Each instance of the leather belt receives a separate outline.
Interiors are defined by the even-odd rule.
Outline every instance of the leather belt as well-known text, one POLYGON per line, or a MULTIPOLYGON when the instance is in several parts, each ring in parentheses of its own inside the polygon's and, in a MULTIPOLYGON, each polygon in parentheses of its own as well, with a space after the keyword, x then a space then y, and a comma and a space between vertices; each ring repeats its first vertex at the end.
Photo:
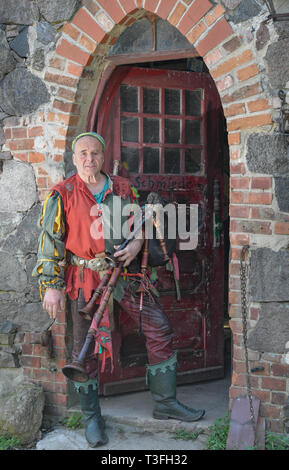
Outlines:
POLYGON ((79 268, 79 276, 81 281, 83 282, 83 272, 84 268, 87 268, 98 272, 105 271, 110 268, 110 263, 107 261, 106 256, 104 252, 101 253, 97 254, 96 254, 94 258, 90 259, 87 259, 81 258, 76 255, 71 253, 68 259, 69 264, 80 267, 79 268))

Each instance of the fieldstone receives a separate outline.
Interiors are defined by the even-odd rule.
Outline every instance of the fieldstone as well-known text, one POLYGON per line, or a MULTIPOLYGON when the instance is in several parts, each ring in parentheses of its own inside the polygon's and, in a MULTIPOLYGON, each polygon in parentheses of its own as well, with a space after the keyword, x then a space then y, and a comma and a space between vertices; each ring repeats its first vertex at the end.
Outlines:
POLYGON ((19 212, 14 212, 10 213, 6 212, 0 212, 0 245, 7 235, 13 232, 14 229, 18 226, 21 221, 23 217, 23 214, 19 212))
POLYGON ((63 21, 69 20, 74 13, 78 3, 78 0, 50 0, 49 2, 46 0, 37 0, 37 4, 39 8, 41 14, 45 19, 47 21, 51 23, 57 23, 63 21))
POLYGON ((43 70, 43 69, 45 65, 45 51, 41 48, 37 48, 34 53, 33 56, 32 61, 32 65, 34 69, 39 71, 43 70))
POLYGON ((52 25, 46 22, 42 21, 43 22, 38 22, 36 25, 37 41, 41 42, 41 43, 46 45, 55 40, 56 31, 55 30, 52 25))
POLYGON ((288 80, 289 70, 289 56, 288 39, 286 38, 274 43, 269 45, 266 54, 265 59, 268 65, 268 78, 270 83, 273 88, 284 88, 288 80))
POLYGON ((43 310, 41 302, 37 302, 25 303, 26 298, 25 296, 25 300, 13 301, 0 301, 0 321, 6 320, 7 321, 11 321, 17 325, 18 332, 29 331, 34 331, 35 333, 39 333, 43 331, 47 327, 47 323, 49 320, 49 316, 47 312, 43 310))
POLYGON ((13 323, 10 321, 5 321, 0 324, 0 344, 3 345, 7 345, 12 346, 17 332, 17 325, 13 323))
POLYGON ((229 9, 233 9, 237 7, 242 1, 243 0, 221 0, 221 2, 223 5, 225 7, 229 9))
POLYGON ((268 134, 251 134, 248 139, 247 144, 247 152, 246 156, 248 168, 252 172, 269 174, 275 176, 289 176, 289 152, 287 143, 283 136, 274 134, 266 135, 268 134))
POLYGON ((32 208, 23 219, 19 225, 14 233, 10 235, 4 243, 2 247, 3 250, 8 252, 21 254, 36 253, 37 251, 38 239, 40 231, 37 225, 37 223, 41 214, 41 204, 35 204, 32 208))
POLYGON ((285 346, 288 341, 289 335, 289 324, 288 320, 289 312, 289 303, 268 302, 270 303, 261 304, 259 319, 253 331, 248 335, 248 346, 250 349, 267 352, 280 354, 284 354, 285 350, 285 346))
POLYGON ((288 190, 289 186, 289 178, 276 177, 274 178, 275 182, 275 193, 279 208, 280 212, 289 212, 289 194, 288 190))
POLYGON ((12 160, 8 160, 3 163, 3 171, 0 176, 0 211, 6 212, 21 211, 26 211, 30 209, 37 200, 37 190, 33 170, 31 166, 25 163, 12 160))
POLYGON ((10 45, 11 49, 15 51, 18 55, 19 56, 23 58, 27 58, 29 54, 28 33, 28 27, 25 27, 10 43, 10 45))
POLYGON ((26 270, 28 281, 29 292, 25 295, 26 300, 27 298, 28 303, 33 302, 31 303, 39 302, 40 298, 40 296, 38 278, 34 277, 32 277, 32 272, 37 262, 37 256, 35 255, 30 255, 26 258, 25 262, 26 270))
POLYGON ((15 69, 4 78, 0 84, 0 100, 3 111, 11 115, 21 116, 37 110, 39 106, 49 101, 50 95, 43 81, 38 77, 34 75, 24 67, 19 67, 15 69))
POLYGON ((0 29, 0 81, 7 74, 13 70, 16 65, 16 62, 12 54, 7 41, 6 36, 4 31, 0 29))
POLYGON ((43 412, 45 400, 43 388, 34 384, 23 383, 12 389, 11 391, 0 396, 0 434, 4 435, 7 434, 20 440, 24 444, 32 443, 36 438, 39 432, 43 417, 43 412))
POLYGON ((249 286, 249 293, 253 302, 284 302, 289 301, 289 278, 288 274, 289 270, 289 252, 286 250, 280 250, 276 252, 268 248, 260 248, 251 251, 249 286))
POLYGON ((9 253, 0 250, 0 290, 5 291, 10 291, 23 292, 27 285, 27 277, 26 273, 21 266, 17 259, 9 253))
POLYGON ((0 368, 11 368, 18 367, 20 366, 19 361, 18 354, 19 356, 19 351, 13 346, 4 346, 0 345, 0 368))
POLYGON ((11 24, 30 25, 33 23, 33 19, 32 2, 29 0, 11 0, 7 1, 3 0, 0 3, 0 23, 7 24, 11 24))
POLYGON ((270 35, 268 27, 264 24, 261 24, 256 33, 256 49, 259 50, 260 50, 266 45, 270 38, 270 35))
POLYGON ((257 3, 255 0, 243 0, 240 4, 234 11, 230 18, 231 21, 236 24, 246 21, 251 18, 256 16, 260 13, 261 9, 261 8, 257 3))

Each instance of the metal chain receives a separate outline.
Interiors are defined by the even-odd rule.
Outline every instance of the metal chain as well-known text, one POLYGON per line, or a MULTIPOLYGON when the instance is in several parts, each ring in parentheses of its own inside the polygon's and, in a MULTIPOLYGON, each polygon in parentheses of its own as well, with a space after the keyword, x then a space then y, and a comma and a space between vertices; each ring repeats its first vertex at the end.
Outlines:
POLYGON ((256 448, 256 424, 253 406, 249 367, 248 351, 247 342, 247 333, 248 329, 247 322, 247 314, 248 310, 247 297, 247 273, 248 275, 247 267, 245 262, 246 256, 249 250, 249 246, 243 246, 241 253, 240 266, 240 273, 241 295, 241 306, 242 314, 243 334, 243 338, 245 354, 247 383, 247 387, 250 409, 250 416, 254 431, 254 445, 256 448))

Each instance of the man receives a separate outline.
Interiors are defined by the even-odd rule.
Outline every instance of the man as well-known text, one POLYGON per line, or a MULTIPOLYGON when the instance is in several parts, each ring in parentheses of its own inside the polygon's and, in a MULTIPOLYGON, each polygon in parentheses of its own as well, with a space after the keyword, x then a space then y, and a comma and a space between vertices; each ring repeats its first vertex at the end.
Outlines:
MULTIPOLYGON (((55 318, 57 311, 65 307, 65 293, 71 298, 72 306, 73 332, 74 339, 72 357, 76 359, 83 345, 90 323, 77 313, 88 301, 108 268, 104 255, 105 252, 113 253, 123 240, 123 237, 117 238, 114 228, 116 215, 113 209, 113 202, 117 199, 121 214, 130 212, 122 210, 134 201, 133 191, 127 179, 119 177, 110 177, 103 172, 105 142, 101 136, 93 132, 86 132, 77 136, 73 142, 73 161, 78 173, 53 187, 45 202, 39 223, 41 230, 39 239, 38 260, 32 275, 39 277, 40 291, 43 296, 43 307, 49 314, 51 318, 55 318), (108 230, 105 214, 109 214, 110 222, 108 230)), ((180 404, 176 399, 176 355, 172 348, 172 332, 166 315, 157 301, 146 295, 143 300, 142 321, 142 331, 145 336, 148 356, 147 375, 154 403, 153 418, 162 419, 173 418, 186 421, 196 421, 204 415, 204 410, 194 410, 180 404)), ((89 375, 89 381, 84 383, 73 381, 78 394, 86 428, 85 433, 87 441, 91 447, 103 445, 108 441, 98 399, 96 350, 103 356, 112 358, 109 316, 106 314, 101 325, 101 334, 95 336, 96 348, 87 357, 85 369, 89 375)), ((130 281, 121 276, 113 293, 114 300, 137 322, 139 321, 139 306, 130 281)), ((115 254, 118 259, 124 262, 124 268, 128 267, 142 249, 143 241, 140 237, 130 241, 126 247, 115 254)), ((129 219, 129 214, 121 218, 121 224, 129 219)))

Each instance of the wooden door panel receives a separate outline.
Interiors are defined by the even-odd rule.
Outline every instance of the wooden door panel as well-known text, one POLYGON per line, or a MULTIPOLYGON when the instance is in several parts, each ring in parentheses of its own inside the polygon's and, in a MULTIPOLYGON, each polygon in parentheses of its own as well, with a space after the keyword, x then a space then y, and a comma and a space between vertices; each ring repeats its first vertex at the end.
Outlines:
MULTIPOLYGON (((128 67, 120 67, 119 76, 114 76, 104 92, 100 107, 96 130, 102 134, 107 142, 106 161, 106 170, 111 172, 114 158, 126 163, 131 181, 140 194, 140 202, 144 203, 149 192, 156 191, 168 202, 187 206, 187 224, 189 229, 189 209, 191 204, 198 204, 198 245, 192 250, 182 250, 178 239, 176 254, 179 260, 181 301, 177 301, 173 274, 164 267, 157 268, 158 279, 156 286, 160 294, 160 301, 168 315, 174 333, 173 346, 178 352, 178 375, 181 382, 220 377, 223 373, 223 281, 224 275, 223 252, 223 236, 217 230, 216 220, 222 219, 223 184, 221 146, 219 132, 220 126, 219 119, 223 116, 219 96, 213 81, 207 74, 128 67)), ((108 366, 100 377, 100 392, 107 394, 145 388, 144 376, 147 357, 144 338, 138 335, 138 327, 121 310, 116 317, 117 327, 113 334, 115 368, 112 375, 108 366)))

